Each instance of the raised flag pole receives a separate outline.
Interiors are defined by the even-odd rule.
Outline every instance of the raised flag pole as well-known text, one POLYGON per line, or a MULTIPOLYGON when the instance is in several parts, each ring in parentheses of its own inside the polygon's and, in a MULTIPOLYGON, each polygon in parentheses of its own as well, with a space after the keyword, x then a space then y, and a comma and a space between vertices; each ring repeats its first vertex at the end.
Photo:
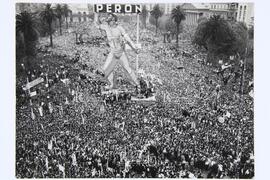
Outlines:
MULTIPOLYGON (((139 14, 137 14, 137 34, 136 41, 138 47, 139 41, 139 14)), ((138 75, 139 65, 138 64, 139 56, 140 55, 136 54, 136 71, 138 75)))
MULTIPOLYGON (((31 117, 34 121, 35 117, 32 105, 34 104, 32 104, 31 93, 30 88, 27 89, 29 90, 27 90, 30 97, 29 101, 30 101, 31 115, 31 117)), ((27 86, 29 84, 29 80, 27 76, 27 86)))

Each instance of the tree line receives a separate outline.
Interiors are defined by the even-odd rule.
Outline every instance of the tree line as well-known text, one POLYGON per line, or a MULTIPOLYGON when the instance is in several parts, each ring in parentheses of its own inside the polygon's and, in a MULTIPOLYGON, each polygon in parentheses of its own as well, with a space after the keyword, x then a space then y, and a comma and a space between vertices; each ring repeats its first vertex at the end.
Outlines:
POLYGON ((60 35, 62 35, 62 22, 64 21, 67 29, 69 25, 68 22, 68 18, 71 11, 67 4, 58 4, 54 7, 50 4, 46 4, 44 8, 40 12, 36 12, 32 13, 27 11, 24 11, 16 15, 16 44, 19 55, 24 56, 30 56, 34 55, 35 51, 35 46, 39 36, 42 35, 50 35, 50 46, 53 47, 53 35, 54 31, 53 26, 53 22, 58 22, 60 35))
MULTIPOLYGON (((146 27, 146 20, 150 13, 149 21, 151 24, 155 26, 155 31, 157 36, 158 30, 159 29, 165 33, 169 32, 172 34, 175 34, 176 39, 176 43, 178 46, 178 42, 179 40, 178 35, 180 34, 181 30, 183 27, 181 26, 181 22, 186 19, 186 15, 184 11, 181 7, 180 5, 179 5, 172 9, 171 14, 169 15, 164 15, 164 13, 160 7, 159 4, 156 4, 151 11, 147 11, 146 6, 144 5, 141 13, 143 26, 146 27)), ((164 35, 164 40, 165 38, 165 34, 164 35)))

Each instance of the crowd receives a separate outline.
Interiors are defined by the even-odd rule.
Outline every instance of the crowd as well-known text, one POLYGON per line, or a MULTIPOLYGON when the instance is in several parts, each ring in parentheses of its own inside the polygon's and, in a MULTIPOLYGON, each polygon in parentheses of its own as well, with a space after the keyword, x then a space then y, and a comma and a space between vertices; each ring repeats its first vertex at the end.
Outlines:
MULTIPOLYGON (((226 85, 223 80, 205 60, 205 55, 197 50, 188 42, 181 42, 178 49, 171 45, 162 43, 162 37, 158 38, 152 31, 145 29, 141 34, 141 40, 143 47, 140 57, 140 68, 153 75, 158 83, 154 84, 157 92, 156 102, 148 104, 134 102, 127 98, 107 101, 102 98, 101 91, 102 82, 96 79, 83 76, 80 70, 93 71, 104 63, 109 48, 100 44, 95 45, 84 43, 76 45, 72 33, 67 33, 61 37, 56 37, 55 48, 48 48, 43 45, 47 42, 42 40, 37 58, 42 59, 38 67, 30 71, 22 65, 21 70, 26 73, 21 77, 17 77, 16 140, 16 178, 29 178, 94 177, 98 178, 121 177, 198 178, 252 178, 254 174, 253 98, 246 94, 241 96, 237 90, 240 86, 241 78, 233 76, 226 85), (37 93, 32 97, 30 105, 29 94, 22 90, 22 86, 38 77, 43 77, 45 81, 30 90, 37 93)), ((128 24, 124 26, 134 40, 136 32, 133 24, 128 24)), ((126 80, 122 70, 118 66, 116 74, 126 80)), ((102 38, 102 34, 96 31, 90 38, 102 38)), ((129 52, 130 62, 135 63, 135 54, 129 52)), ((253 79, 247 75, 246 84, 253 79)))

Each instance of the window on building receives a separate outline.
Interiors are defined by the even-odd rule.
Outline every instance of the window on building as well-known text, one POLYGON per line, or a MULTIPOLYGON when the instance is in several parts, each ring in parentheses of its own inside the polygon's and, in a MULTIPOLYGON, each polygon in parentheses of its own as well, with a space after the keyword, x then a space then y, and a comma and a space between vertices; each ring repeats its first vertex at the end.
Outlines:
POLYGON ((246 6, 244 6, 243 15, 243 21, 245 21, 246 13, 246 6))
POLYGON ((240 6, 239 15, 239 22, 241 20, 242 10, 242 6, 240 6))
POLYGON ((83 12, 83 20, 86 21, 87 21, 86 12, 83 12))
POLYGON ((78 12, 78 21, 81 22, 81 12, 78 12))

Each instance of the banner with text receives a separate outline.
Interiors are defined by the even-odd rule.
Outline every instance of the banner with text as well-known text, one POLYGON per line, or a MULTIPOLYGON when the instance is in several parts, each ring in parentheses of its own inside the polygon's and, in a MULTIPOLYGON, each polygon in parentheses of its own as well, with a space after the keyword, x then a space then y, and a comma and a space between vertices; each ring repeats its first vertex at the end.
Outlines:
POLYGON ((94 11, 97 13, 140 13, 142 8, 141 5, 129 4, 95 4, 94 7, 94 11))

